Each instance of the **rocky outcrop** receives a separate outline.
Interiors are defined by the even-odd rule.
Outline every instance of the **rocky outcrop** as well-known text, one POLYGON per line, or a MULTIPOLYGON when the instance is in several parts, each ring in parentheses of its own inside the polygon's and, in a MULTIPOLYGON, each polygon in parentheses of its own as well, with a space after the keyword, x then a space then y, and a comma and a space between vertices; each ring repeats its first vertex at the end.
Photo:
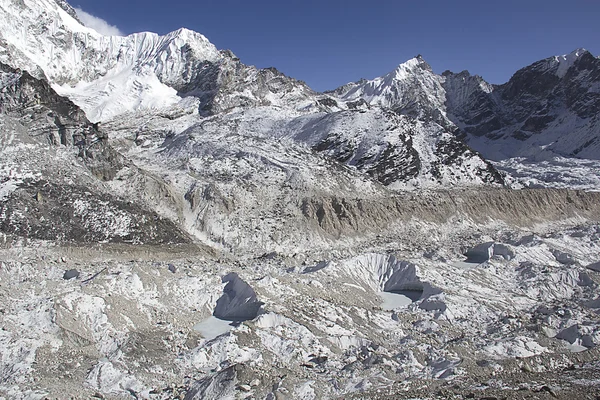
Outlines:
POLYGON ((388 74, 372 80, 363 80, 343 86, 330 93, 346 101, 362 100, 372 106, 378 106, 428 122, 435 122, 489 159, 498 160, 513 157, 540 157, 540 153, 555 155, 596 159, 600 159, 600 141, 598 123, 596 115, 600 105, 600 93, 597 89, 600 81, 600 59, 584 49, 579 49, 567 55, 554 57, 539 61, 516 72, 508 82, 502 85, 491 85, 479 76, 473 76, 467 71, 456 73, 446 71, 441 76, 434 73, 429 65, 419 56, 407 61, 388 74))
POLYGON ((239 59, 229 51, 223 51, 221 60, 204 75, 198 77, 193 84, 188 85, 186 95, 192 94, 197 95, 200 88, 207 87, 212 88, 211 95, 203 99, 202 111, 211 114, 216 114, 238 108, 246 108, 270 105, 282 106, 294 108, 311 103, 316 93, 311 90, 304 82, 288 77, 274 68, 259 69, 241 63, 239 59))
POLYGON ((112 179, 125 163, 124 158, 109 145, 107 135, 87 119, 83 111, 70 100, 57 94, 44 79, 37 79, 25 71, 16 70, 0 62, 0 112, 4 125, 4 139, 0 143, 3 154, 0 170, 0 188, 9 187, 0 206, 0 232, 16 237, 72 243, 119 242, 142 244, 175 243, 188 243, 191 239, 171 222, 146 208, 118 198, 104 189, 100 181, 112 179), (20 146, 27 146, 27 151, 23 152, 20 146))
POLYGON ((504 179, 493 166, 459 140, 451 133, 432 120, 428 122, 386 110, 377 108, 369 110, 350 110, 316 114, 312 116, 301 117, 291 121, 279 130, 288 130, 295 140, 309 144, 316 151, 367 174, 374 179, 391 188, 401 188, 407 186, 424 187, 462 185, 504 185, 504 179))
POLYGON ((54 91, 46 80, 35 78, 27 72, 14 69, 0 62, 0 114, 17 124, 22 126, 32 140, 38 143, 59 146, 76 147, 81 158, 95 175, 106 180, 112 179, 124 163, 124 159, 108 145, 108 136, 98 128, 98 124, 92 124, 87 118, 84 112, 69 99, 59 95, 54 91))

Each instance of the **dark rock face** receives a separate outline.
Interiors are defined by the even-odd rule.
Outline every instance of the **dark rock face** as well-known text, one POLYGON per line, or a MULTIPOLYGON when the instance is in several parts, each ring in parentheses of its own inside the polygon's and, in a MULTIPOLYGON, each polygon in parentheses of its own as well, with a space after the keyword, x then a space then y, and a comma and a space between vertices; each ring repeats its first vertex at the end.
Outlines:
MULTIPOLYGON (((585 50, 578 50, 564 57, 553 57, 539 61, 516 72, 506 85, 490 85, 477 76, 472 76, 465 71, 458 74, 444 73, 444 86, 447 92, 446 104, 449 118, 460 128, 459 136, 476 147, 471 138, 483 137, 493 141, 501 139, 516 143, 504 151, 506 157, 518 156, 518 150, 520 142, 548 144, 547 149, 557 154, 569 157, 578 156, 586 158, 600 159, 600 133, 598 115, 600 108, 600 91, 596 90, 600 83, 600 60, 585 50)), ((485 147, 477 148, 484 156, 491 157, 485 147)))
POLYGON ((78 21, 81 22, 72 6, 68 4, 65 0, 55 0, 56 3, 66 12, 72 17, 78 21))
POLYGON ((432 173, 434 177, 440 178, 441 174, 440 170, 442 165, 449 166, 459 170, 470 160, 474 158, 481 158, 484 163, 483 167, 475 171, 475 175, 481 179, 483 183, 492 184, 496 184, 505 185, 505 179, 494 166, 470 148, 463 142, 457 138, 453 137, 448 137, 438 142, 436 146, 435 153, 437 160, 433 162, 432 173))
POLYGON ((217 114, 238 107, 247 108, 272 104, 268 96, 275 94, 283 101, 293 103, 299 100, 312 98, 315 94, 304 82, 288 77, 274 68, 259 69, 243 64, 231 51, 220 51, 224 57, 217 62, 201 61, 195 58, 192 52, 183 48, 185 70, 182 75, 173 80, 166 75, 158 74, 160 81, 177 90, 180 96, 193 96, 201 99, 200 114, 209 115, 217 114))
POLYGON ((238 379, 238 371, 241 367, 238 365, 234 365, 224 369, 218 373, 196 382, 188 389, 183 400, 192 400, 213 399, 233 397, 235 385, 238 379))
POLYGON ((108 138, 99 128, 97 124, 92 124, 86 117, 84 112, 70 100, 57 94, 50 86, 46 80, 35 78, 25 71, 16 70, 0 62, 0 74, 3 78, 4 83, 0 96, 0 114, 21 121, 28 130, 30 135, 35 141, 52 145, 74 146, 79 149, 79 155, 95 175, 104 180, 111 180, 124 164, 123 158, 108 145, 108 138))
POLYGON ((445 77, 444 86, 447 92, 446 105, 450 119, 456 123, 461 129, 457 134, 460 138, 464 139, 468 135, 480 136, 492 131, 502 128, 507 123, 500 114, 500 106, 497 101, 497 97, 490 94, 490 90, 493 90, 493 86, 486 87, 487 83, 480 76, 472 76, 466 71, 456 74, 447 71, 442 74, 445 77))
POLYGON ((300 140, 308 140, 314 150, 344 164, 354 167, 386 186, 397 183, 412 182, 432 182, 481 183, 503 185, 505 180, 492 165, 458 139, 450 132, 433 121, 427 122, 399 114, 391 110, 369 109, 325 113, 303 125, 295 136, 300 140))
POLYGON ((418 152, 414 149, 411 136, 401 135, 400 139, 406 146, 394 146, 389 143, 385 150, 379 155, 378 161, 374 163, 370 163, 372 157, 365 157, 358 160, 356 164, 357 168, 363 170, 372 177, 385 185, 398 181, 406 181, 417 176, 421 169, 421 164, 418 152))
POLYGON ((11 139, 3 141, 3 146, 10 147, 13 140, 30 145, 28 152, 17 157, 3 157, 0 161, 7 171, 29 170, 29 177, 0 175, 0 183, 12 182, 17 187, 0 204, 0 232, 19 237, 70 243, 117 242, 152 244, 167 243, 187 243, 191 240, 177 226, 145 208, 119 199, 107 193, 100 181, 112 179, 125 163, 123 157, 110 147, 106 134, 88 120, 82 110, 67 98, 58 95, 45 80, 32 77, 29 73, 14 69, 0 63, 0 116, 5 124, 5 136, 11 139))

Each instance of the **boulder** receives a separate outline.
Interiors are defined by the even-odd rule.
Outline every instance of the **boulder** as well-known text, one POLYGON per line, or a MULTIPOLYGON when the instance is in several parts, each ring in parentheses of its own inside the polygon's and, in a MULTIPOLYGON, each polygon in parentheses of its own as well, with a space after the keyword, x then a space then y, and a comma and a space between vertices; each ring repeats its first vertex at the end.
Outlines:
POLYGON ((75 279, 79 277, 80 273, 78 270, 74 269, 71 269, 64 272, 63 279, 66 280, 75 279))
POLYGON ((593 263, 586 266, 586 268, 597 272, 600 272, 600 261, 593 263))
POLYGON ((552 253, 556 260, 560 263, 566 265, 573 265, 577 263, 577 262, 573 257, 573 256, 567 253, 559 251, 560 250, 552 250, 552 253))

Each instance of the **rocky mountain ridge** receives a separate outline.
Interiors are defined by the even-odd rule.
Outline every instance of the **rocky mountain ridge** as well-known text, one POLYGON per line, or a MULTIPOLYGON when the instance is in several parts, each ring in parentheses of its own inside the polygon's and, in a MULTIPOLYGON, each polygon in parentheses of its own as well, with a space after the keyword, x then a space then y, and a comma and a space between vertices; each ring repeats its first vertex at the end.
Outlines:
POLYGON ((517 71, 508 82, 502 85, 491 85, 479 76, 472 76, 467 70, 460 73, 445 72, 441 75, 435 74, 427 63, 419 56, 406 62, 390 73, 374 80, 365 80, 343 86, 331 93, 344 99, 363 99, 369 104, 382 106, 423 119, 435 121, 449 130, 487 158, 495 160, 517 157, 523 157, 543 159, 553 156, 574 157, 597 160, 600 156, 598 119, 600 59, 584 49, 578 49, 567 55, 547 58, 517 71))
MULTIPOLYGON (((372 108, 387 109, 416 122, 400 125, 399 136, 383 143, 361 160, 352 149, 370 146, 371 140, 356 133, 348 122, 344 133, 326 134, 319 143, 306 143, 316 150, 363 171, 387 185, 400 188, 458 184, 505 183, 500 174, 476 152, 494 160, 521 157, 545 159, 555 156, 595 158, 595 117, 583 111, 593 109, 594 85, 594 57, 583 51, 575 52, 561 63, 557 62, 552 75, 562 82, 555 91, 566 94, 564 87, 578 84, 568 82, 582 59, 591 58, 578 79, 583 81, 571 92, 579 94, 588 83, 592 89, 576 106, 580 114, 569 113, 566 104, 576 100, 556 95, 548 115, 544 116, 539 97, 510 95, 521 91, 519 81, 542 82, 520 76, 531 70, 533 75, 545 73, 533 66, 520 70, 509 83, 497 87, 467 73, 436 75, 420 55, 380 78, 346 85, 330 93, 317 94, 301 82, 285 76, 274 69, 258 69, 245 65, 229 51, 219 51, 202 35, 183 28, 161 37, 149 33, 135 34, 124 37, 104 37, 73 20, 68 4, 31 0, 18 6, 14 4, 3 11, 5 19, 12 21, 2 34, 6 43, 4 53, 11 54, 12 65, 27 65, 31 71, 43 71, 58 92, 69 97, 84 109, 92 119, 107 121, 118 113, 145 109, 156 110, 176 106, 187 98, 198 99, 198 117, 219 116, 227 119, 229 114, 259 107, 271 107, 274 115, 285 109, 288 119, 325 113, 331 114, 330 120, 342 120, 353 112, 371 113, 374 120, 379 119, 372 108), (16 29, 44 30, 47 25, 46 33, 24 41, 16 29), (420 168, 429 165, 441 165, 454 171, 447 178, 437 169, 420 168), (540 130, 543 119, 546 129, 534 135, 527 129, 540 130), (404 154, 408 156, 404 162, 391 161, 404 154), (434 138, 442 133, 446 139, 439 143, 434 138), (466 142, 475 152, 460 144, 461 140, 466 142), (453 167, 456 160, 463 160, 453 167)), ((524 169, 518 163, 505 170, 524 169)), ((299 132, 292 137, 301 138, 306 136, 299 132)), ((277 116, 263 116, 280 121, 277 116)), ((554 65, 549 58, 544 63, 554 65)))

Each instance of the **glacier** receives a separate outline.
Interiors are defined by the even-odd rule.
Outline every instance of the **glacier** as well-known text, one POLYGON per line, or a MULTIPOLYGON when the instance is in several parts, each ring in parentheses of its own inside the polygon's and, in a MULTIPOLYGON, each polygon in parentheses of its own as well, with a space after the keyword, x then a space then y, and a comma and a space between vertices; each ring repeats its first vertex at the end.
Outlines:
POLYGON ((148 32, 106 37, 83 25, 65 0, 0 0, 0 397, 22 399, 63 398, 149 399, 294 398, 579 398, 599 394, 600 210, 597 127, 599 60, 584 49, 542 60, 517 72, 505 85, 493 85, 467 72, 436 74, 420 55, 381 77, 352 83, 322 94, 273 68, 261 69, 246 65, 229 50, 219 50, 200 34, 183 28, 162 36, 148 32), (385 296, 408 296, 390 306, 385 296))

